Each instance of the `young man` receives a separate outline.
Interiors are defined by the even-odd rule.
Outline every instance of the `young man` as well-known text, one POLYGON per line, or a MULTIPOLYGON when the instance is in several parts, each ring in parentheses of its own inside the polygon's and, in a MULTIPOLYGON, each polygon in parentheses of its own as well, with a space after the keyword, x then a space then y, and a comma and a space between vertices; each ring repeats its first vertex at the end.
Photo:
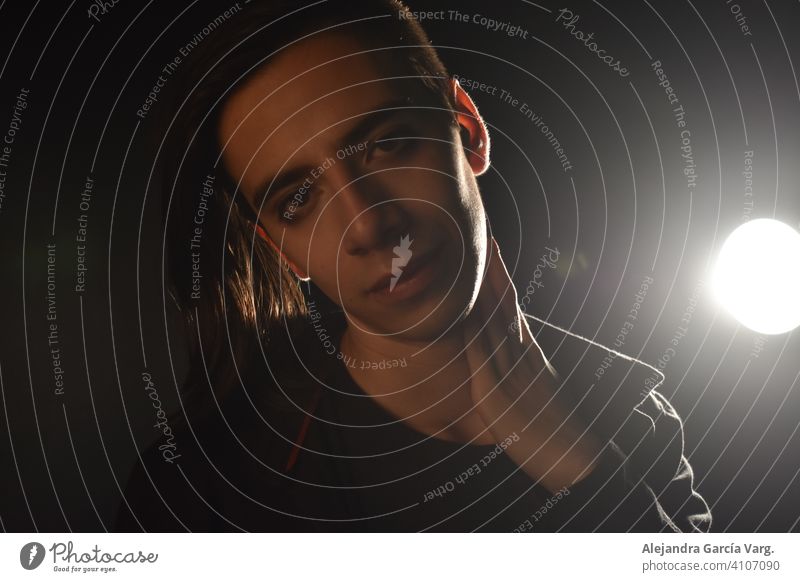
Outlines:
POLYGON ((294 530, 697 531, 710 527, 709 509, 692 487, 692 472, 684 456, 681 422, 669 403, 653 389, 661 382, 654 369, 523 314, 488 224, 476 178, 489 168, 490 138, 471 97, 446 72, 405 6, 389 1, 347 6, 365 17, 359 20, 341 11, 311 12, 295 33, 281 20, 283 44, 229 84, 212 119, 222 171, 257 236, 253 244, 264 244, 297 278, 339 309, 317 310, 311 301, 306 329, 289 337, 295 358, 276 361, 264 350, 262 381, 253 373, 226 397, 214 415, 182 432, 183 457, 163 463, 155 447, 135 474, 119 520, 120 528, 283 531, 294 530), (610 360, 600 381, 593 380, 593 371, 610 360), (391 20, 364 24, 376 12, 391 20), (251 394, 270 394, 262 403, 251 394))

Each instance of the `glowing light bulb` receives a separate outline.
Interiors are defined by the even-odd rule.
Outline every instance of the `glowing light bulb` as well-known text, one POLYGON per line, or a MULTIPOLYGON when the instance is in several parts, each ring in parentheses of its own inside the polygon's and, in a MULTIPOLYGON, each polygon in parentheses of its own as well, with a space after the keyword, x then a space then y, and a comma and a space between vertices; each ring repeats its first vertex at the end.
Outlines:
POLYGON ((740 226, 730 235, 723 245, 718 258, 712 280, 713 290, 720 303, 743 325, 761 334, 781 334, 792 330, 800 324, 800 234, 785 223, 771 219, 754 219, 740 226))

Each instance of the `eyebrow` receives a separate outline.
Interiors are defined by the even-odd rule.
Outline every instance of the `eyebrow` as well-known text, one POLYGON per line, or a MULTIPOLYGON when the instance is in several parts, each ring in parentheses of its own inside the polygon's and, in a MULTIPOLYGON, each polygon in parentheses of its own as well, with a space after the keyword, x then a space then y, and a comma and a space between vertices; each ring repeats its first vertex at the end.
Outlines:
MULTIPOLYGON (((343 143, 348 144, 360 143, 371 130, 387 120, 393 117, 406 112, 409 107, 413 107, 417 102, 409 96, 391 100, 377 106, 375 110, 360 116, 362 118, 344 136, 343 143)), ((273 175, 260 182, 255 188, 254 197, 257 212, 265 207, 268 200, 274 198, 274 194, 280 192, 290 184, 301 181, 309 176, 312 170, 316 169, 317 165, 303 165, 282 172, 277 176, 273 175)))

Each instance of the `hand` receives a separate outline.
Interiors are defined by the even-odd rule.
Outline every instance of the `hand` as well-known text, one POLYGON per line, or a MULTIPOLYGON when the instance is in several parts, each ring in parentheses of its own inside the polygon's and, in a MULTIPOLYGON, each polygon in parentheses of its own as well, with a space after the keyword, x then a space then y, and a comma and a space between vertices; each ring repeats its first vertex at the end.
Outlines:
POLYGON ((478 413, 498 443, 510 437, 515 441, 505 449, 506 454, 531 477, 552 492, 571 485, 588 475, 594 467, 601 447, 599 441, 587 431, 580 419, 556 399, 557 375, 540 350, 518 305, 515 288, 501 258, 496 240, 492 238, 487 250, 485 274, 475 305, 465 321, 464 329, 467 357, 471 372, 471 397, 478 413))

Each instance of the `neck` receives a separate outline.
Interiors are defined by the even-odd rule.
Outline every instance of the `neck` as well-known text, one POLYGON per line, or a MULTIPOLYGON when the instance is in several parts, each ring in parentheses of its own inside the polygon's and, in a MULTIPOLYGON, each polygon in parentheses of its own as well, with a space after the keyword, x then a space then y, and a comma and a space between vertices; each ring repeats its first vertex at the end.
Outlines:
POLYGON ((414 340, 399 337, 368 334, 353 326, 347 326, 342 335, 340 346, 349 374, 365 393, 375 397, 378 404, 414 428, 427 434, 436 434, 445 440, 472 440, 476 443, 485 444, 491 440, 488 431, 480 435, 485 427, 474 410, 470 390, 470 369, 467 361, 461 324, 456 324, 447 333, 434 342, 414 340))

